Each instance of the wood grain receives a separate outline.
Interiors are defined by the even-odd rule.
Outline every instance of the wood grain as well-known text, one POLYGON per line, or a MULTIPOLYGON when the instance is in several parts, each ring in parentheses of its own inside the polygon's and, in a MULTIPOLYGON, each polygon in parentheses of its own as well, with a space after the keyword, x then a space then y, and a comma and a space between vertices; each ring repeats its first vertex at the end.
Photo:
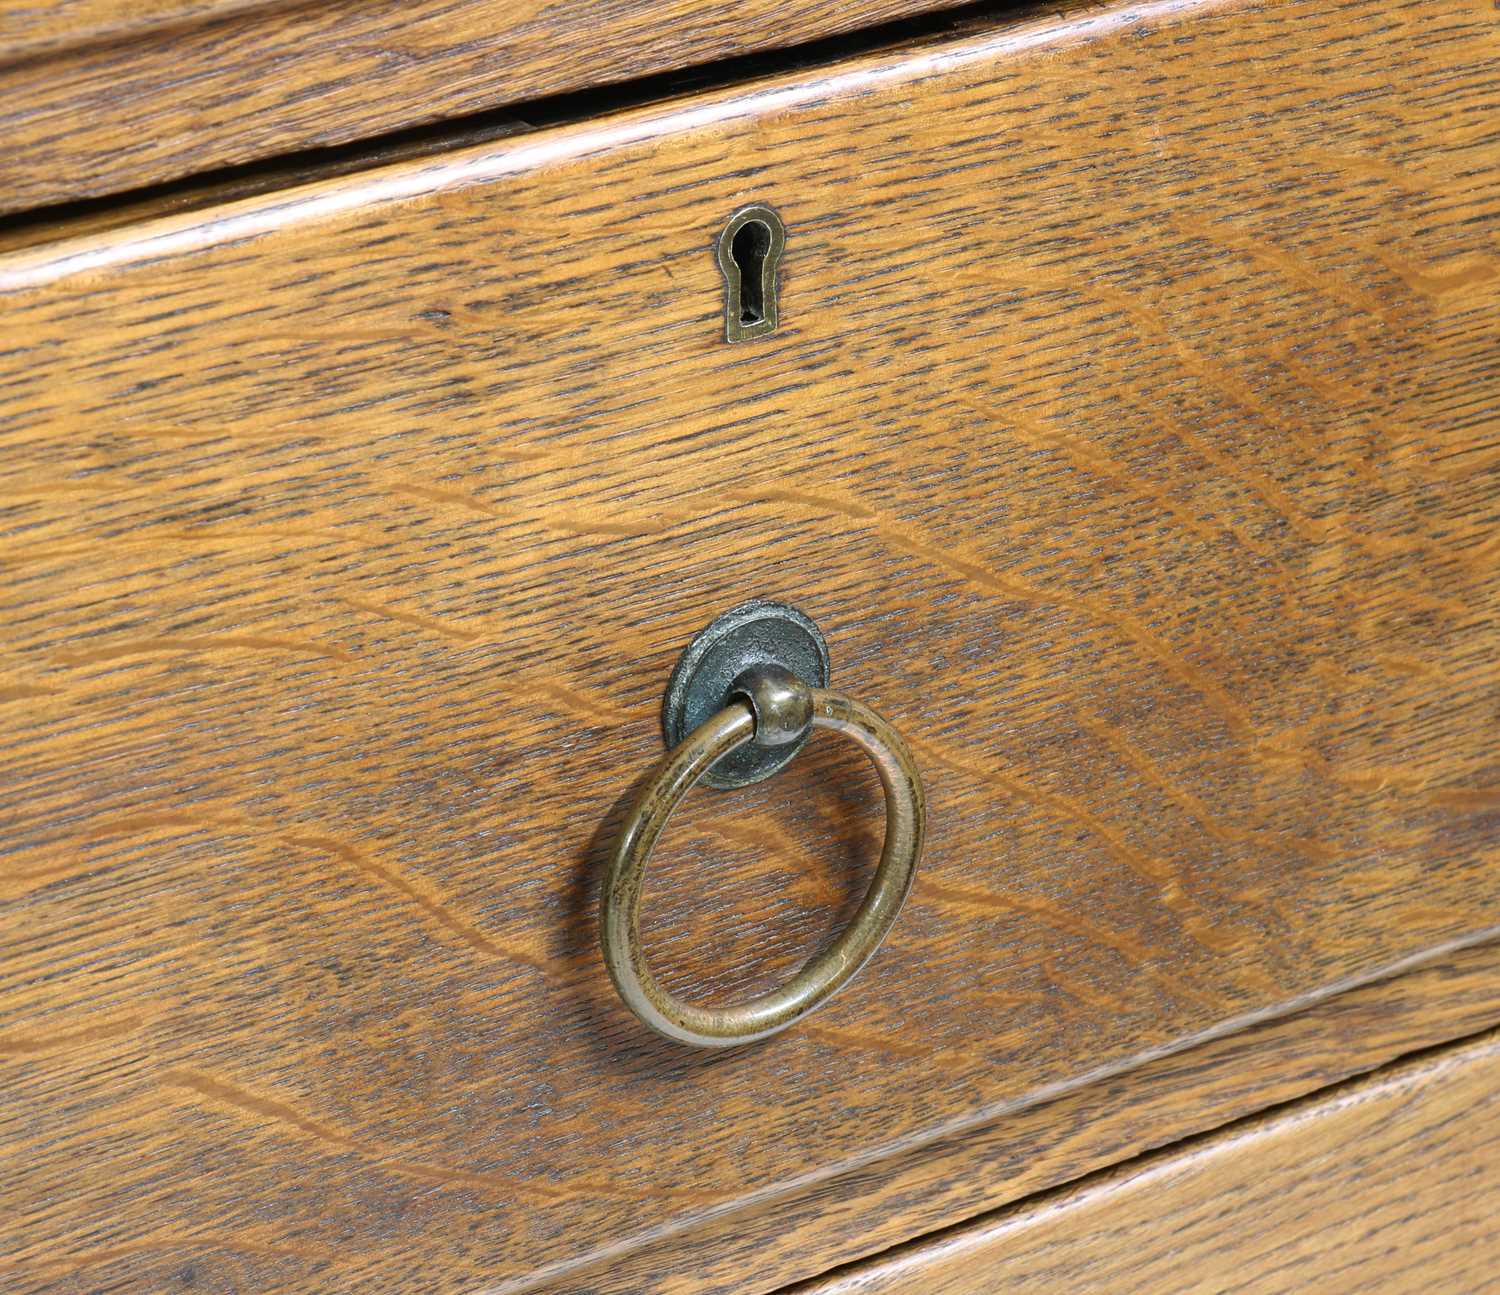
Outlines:
POLYGON ((1500 945, 1483 945, 1441 959, 1426 967, 1346 992, 1304 1010, 1207 1041, 1041 1103, 1006 1112, 982 1128, 964 1127, 953 1136, 898 1149, 828 1177, 818 1176, 768 1200, 750 1199, 638 1253, 569 1269, 563 1290, 648 1289, 668 1292, 768 1290, 774 1275, 856 1260, 1182 1139, 1378 1067, 1410 1052, 1461 1037, 1500 1022, 1500 945))
POLYGON ((1500 1034, 1491 1033, 1229 1128, 1184 1148, 1171 1150, 843 1274, 797 1287, 798 1295, 873 1295, 877 1292, 919 1292, 923 1295, 988 1295, 992 1292, 1108 1291, 1126 1295, 1177 1293, 1279 1295, 1316 1290, 1322 1295, 1468 1295, 1492 1288, 1500 1262, 1500 1034))
MULTIPOLYGON (((863 1174, 1494 932, 1500 907, 1497 334, 1493 19, 1459 0, 1090 8, 142 225, 0 258, 0 440, 7 573, 0 619, 5 718, 0 1107, 12 1290, 287 1290, 663 1290, 673 1244, 863 1174), (917 746, 932 807, 929 855, 908 911, 865 976, 805 1027, 744 1052, 699 1057, 647 1037, 613 998, 595 952, 594 885, 623 800, 660 751, 655 712, 672 661, 696 628, 750 594, 789 598, 829 634, 836 685, 885 712, 917 746), (768 200, 788 222, 782 329, 762 342, 725 347, 713 239, 733 209, 768 200)), ((713 996, 763 989, 830 937, 866 882, 880 816, 874 779, 845 748, 821 740, 771 784, 692 801, 654 875, 649 934, 671 988, 713 996)), ((698 1289, 760 1291, 848 1258, 849 1210, 794 1249, 761 1230, 748 1259, 699 1250, 680 1279, 698 1289)))
POLYGON ((321 148, 548 96, 753 53, 777 50, 942 8, 949 0, 402 0, 0 0, 0 213, 118 192, 293 151, 321 148))

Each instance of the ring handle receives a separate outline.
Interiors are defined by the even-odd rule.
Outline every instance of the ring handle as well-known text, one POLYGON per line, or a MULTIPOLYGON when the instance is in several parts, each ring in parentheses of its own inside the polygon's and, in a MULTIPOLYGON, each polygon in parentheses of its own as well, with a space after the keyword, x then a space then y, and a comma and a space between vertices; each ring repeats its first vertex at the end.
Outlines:
POLYGON ((648 1028, 676 1041, 701 1047, 729 1047, 768 1037, 809 1014, 845 985, 873 955, 893 924, 912 886, 925 835, 925 802, 918 770, 906 743, 886 720, 859 702, 831 691, 808 687, 783 668, 770 664, 749 669, 735 681, 728 703, 666 755, 631 807, 611 858, 602 896, 601 940, 605 965, 622 999, 648 1028), (810 728, 826 728, 850 738, 864 750, 879 773, 887 804, 885 841, 876 874, 856 914, 831 947, 776 990, 741 1004, 724 1007, 700 1006, 680 1000, 663 989, 650 970, 640 939, 641 894, 649 859, 674 810, 709 769, 726 754, 750 742, 775 747, 800 740, 810 728))

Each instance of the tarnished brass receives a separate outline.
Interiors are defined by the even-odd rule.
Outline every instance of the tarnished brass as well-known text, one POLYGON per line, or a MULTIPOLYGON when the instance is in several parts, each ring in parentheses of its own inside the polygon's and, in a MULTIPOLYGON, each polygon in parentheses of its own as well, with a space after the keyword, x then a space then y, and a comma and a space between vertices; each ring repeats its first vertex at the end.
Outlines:
POLYGON ((701 1047, 728 1047, 764 1038, 789 1026, 825 1002, 863 967, 890 930, 913 883, 925 835, 925 801, 915 760, 896 730, 870 708, 836 693, 804 685, 787 672, 773 669, 749 671, 735 682, 735 697, 667 754, 631 808, 613 852, 602 894, 601 939, 606 968, 623 1000, 647 1026, 670 1039, 701 1047), (827 951, 807 964, 781 988, 742 1004, 723 1007, 701 1006, 679 1000, 661 987, 650 970, 640 939, 640 899, 648 862, 675 808, 716 760, 740 746, 758 740, 757 715, 771 741, 794 742, 807 727, 828 729, 851 738, 865 751, 879 774, 886 795, 886 837, 875 877, 854 918, 827 951))
POLYGON ((744 341, 773 332, 779 324, 779 263, 785 244, 785 227, 775 210, 763 204, 755 204, 741 209, 732 216, 719 238, 716 249, 717 259, 726 284, 725 315, 725 339, 729 342, 744 341))
POLYGON ((746 670, 737 677, 731 687, 731 699, 744 699, 750 705, 754 719, 754 743, 766 747, 780 747, 800 743, 807 735, 813 720, 812 690, 781 664, 767 663, 746 670))

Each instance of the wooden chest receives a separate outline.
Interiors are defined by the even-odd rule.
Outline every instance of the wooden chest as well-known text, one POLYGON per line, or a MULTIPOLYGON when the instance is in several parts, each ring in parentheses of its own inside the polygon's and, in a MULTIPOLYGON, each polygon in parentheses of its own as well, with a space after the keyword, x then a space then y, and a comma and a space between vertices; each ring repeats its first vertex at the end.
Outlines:
MULTIPOLYGON (((1500 993, 1500 186, 1494 9, 1471 0, 1111 3, 942 13, 931 3, 746 5, 737 23, 696 2, 508 7, 73 3, 3 14, 9 226, 0 236, 0 724, 0 1205, 0 1273, 9 1292, 462 1292, 1167 1290, 1484 1290, 1500 1258, 1494 1116, 1500 993), (909 899, 865 971, 831 1002, 767 1040, 702 1050, 656 1036, 621 1002, 600 954, 600 890, 633 805, 663 754, 662 696, 686 644, 746 599, 792 604, 825 636, 833 687, 887 718, 921 773, 927 832, 909 899), (731 222, 754 206, 777 237, 743 253, 731 222)), ((652 855, 639 936, 665 992, 699 1004, 772 992, 854 921, 882 848, 883 788, 856 746, 822 732, 774 778, 688 798, 652 855)))

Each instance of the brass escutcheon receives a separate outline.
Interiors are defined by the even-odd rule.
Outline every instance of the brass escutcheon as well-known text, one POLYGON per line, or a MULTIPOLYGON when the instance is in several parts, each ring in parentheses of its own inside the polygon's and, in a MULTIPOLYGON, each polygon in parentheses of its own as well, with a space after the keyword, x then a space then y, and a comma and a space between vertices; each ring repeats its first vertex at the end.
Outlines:
POLYGON ((767 205, 758 203, 738 209, 721 232, 716 245, 716 258, 725 282, 725 340, 732 343, 750 340, 776 331, 780 319, 778 266, 785 247, 786 229, 779 215, 767 205))

